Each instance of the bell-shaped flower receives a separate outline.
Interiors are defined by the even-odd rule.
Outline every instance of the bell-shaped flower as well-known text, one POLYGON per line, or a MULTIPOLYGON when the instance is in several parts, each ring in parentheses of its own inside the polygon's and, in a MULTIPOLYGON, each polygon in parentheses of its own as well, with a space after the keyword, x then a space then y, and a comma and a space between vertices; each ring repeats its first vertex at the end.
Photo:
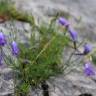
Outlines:
POLYGON ((84 48, 83 54, 85 55, 89 53, 90 51, 91 53, 92 47, 90 44, 86 44, 85 43, 84 48))
POLYGON ((84 64, 84 72, 87 76, 91 76, 95 75, 95 70, 91 63, 89 62, 88 62, 84 64))
POLYGON ((78 34, 77 33, 73 28, 69 27, 68 30, 69 33, 71 38, 72 38, 73 42, 76 42, 78 37, 78 34))
POLYGON ((16 56, 19 55, 19 49, 18 45, 14 40, 11 44, 12 52, 12 54, 16 56))
POLYGON ((58 20, 59 24, 64 25, 62 26, 68 27, 70 25, 68 21, 68 20, 63 17, 60 17, 58 20))
POLYGON ((7 42, 6 41, 5 35, 1 32, 0 33, 0 46, 4 46, 7 42))

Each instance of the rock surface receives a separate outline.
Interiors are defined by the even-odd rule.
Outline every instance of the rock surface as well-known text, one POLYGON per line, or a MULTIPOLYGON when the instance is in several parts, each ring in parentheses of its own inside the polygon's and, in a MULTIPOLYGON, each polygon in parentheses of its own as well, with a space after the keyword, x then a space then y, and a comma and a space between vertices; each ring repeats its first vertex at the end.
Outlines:
POLYGON ((24 11, 29 12, 33 14, 37 20, 41 21, 42 20, 48 21, 51 17, 56 15, 56 13, 61 12, 65 13, 66 15, 66 13, 71 15, 72 26, 74 25, 79 33, 80 34, 84 37, 82 38, 87 38, 92 41, 96 40, 96 31, 95 33, 96 27, 95 28, 96 24, 96 21, 95 23, 96 17, 96 8, 95 4, 96 6, 96 1, 94 0, 83 0, 85 1, 79 0, 26 0, 28 1, 24 0, 13 0, 16 1, 17 8, 19 8, 24 11), (81 18, 81 22, 78 24, 80 18, 81 18))
MULTIPOLYGON (((70 15, 71 16, 70 21, 71 22, 73 27, 76 28, 76 29, 82 38, 86 38, 90 41, 94 43, 95 43, 96 37, 96 21, 95 23, 96 17, 96 0, 14 0, 16 3, 17 9, 22 10, 29 13, 29 14, 33 14, 38 21, 43 21, 41 20, 47 21, 53 16, 57 14, 55 13, 62 12, 63 12, 70 15), (79 22, 80 20, 81 17, 81 22, 79 22)), ((78 96, 79 94, 86 93, 90 93, 94 96, 96 96, 96 84, 93 80, 92 78, 89 78, 84 75, 82 71, 81 73, 80 70, 73 69, 75 70, 66 76, 62 75, 59 76, 55 78, 51 78, 48 82, 49 86, 50 96, 78 96)), ((12 89, 12 81, 10 80, 5 81, 3 80, 5 75, 3 74, 7 73, 6 74, 10 72, 10 70, 6 69, 7 70, 3 71, 5 69, 0 68, 0 74, 2 73, 0 81, 0 96, 9 96, 6 94, 9 94, 13 92, 12 89)), ((29 33, 28 37, 29 35, 30 37, 30 28, 29 24, 23 24, 20 22, 16 22, 16 24, 14 25, 18 30, 22 36, 21 38, 17 37, 18 41, 22 39, 23 40, 26 38, 22 35, 24 31, 25 35, 29 33), (25 30, 26 30, 27 30, 26 33, 25 30)), ((7 29, 7 35, 9 31, 10 33, 10 22, 6 22, 4 25, 0 24, 0 29, 4 30, 5 33, 7 29), (4 26, 7 25, 7 27, 4 26)), ((37 96, 36 93, 32 92, 31 96, 37 96)), ((38 96, 42 96, 41 91, 40 91, 38 96)))

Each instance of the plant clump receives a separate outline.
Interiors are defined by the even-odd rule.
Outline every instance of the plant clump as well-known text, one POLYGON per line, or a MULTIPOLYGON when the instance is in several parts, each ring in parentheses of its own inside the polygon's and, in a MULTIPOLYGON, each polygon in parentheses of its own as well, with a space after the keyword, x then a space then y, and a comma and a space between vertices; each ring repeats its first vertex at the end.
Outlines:
MULTIPOLYGON (((5 17, 12 20, 13 19, 22 21, 30 23, 32 27, 31 37, 28 39, 27 44, 27 45, 16 41, 15 38, 13 41, 9 42, 3 32, 0 32, 0 65, 2 65, 2 61, 4 61, 4 63, 9 64, 7 65, 13 69, 14 77, 13 75, 14 85, 14 96, 27 96, 28 92, 29 94, 29 89, 33 88, 34 87, 36 88, 40 86, 38 85, 42 85, 40 87, 43 91, 43 95, 45 96, 49 96, 48 85, 46 82, 52 76, 56 76, 59 74, 63 73, 69 66, 73 64, 74 61, 71 60, 73 55, 77 56, 78 55, 86 57, 89 56, 92 50, 92 46, 90 44, 86 43, 84 44, 83 51, 81 52, 79 51, 78 44, 78 34, 66 18, 59 16, 55 17, 47 24, 44 23, 36 25, 34 20, 33 16, 28 16, 24 14, 18 13, 18 11, 12 6, 7 1, 5 4, 5 0, 0 2, 0 20, 2 16, 5 22, 5 17), (61 60, 63 57, 63 53, 65 48, 69 47, 70 43, 71 43, 73 51, 74 52, 67 57, 69 57, 67 61, 62 64, 61 60), (6 46, 4 45, 8 46, 11 52, 10 56, 7 56, 4 51, 3 48, 6 46), (38 37, 36 36, 38 33, 38 37), (60 29, 62 28, 63 30, 60 29)), ((84 73, 88 76, 96 75, 96 73, 94 67, 92 67, 92 60, 91 62, 88 58, 87 62, 85 59, 84 66, 84 73)))

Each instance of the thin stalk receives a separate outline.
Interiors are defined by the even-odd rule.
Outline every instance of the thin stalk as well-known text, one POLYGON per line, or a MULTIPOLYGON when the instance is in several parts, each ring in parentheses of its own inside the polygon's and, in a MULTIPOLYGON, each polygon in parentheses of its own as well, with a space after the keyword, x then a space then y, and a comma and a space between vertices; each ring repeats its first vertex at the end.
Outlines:
MULTIPOLYGON (((73 51, 69 57, 70 58, 66 61, 65 66, 66 64, 65 68, 62 69, 64 70, 68 67, 73 56, 74 54, 75 56, 74 52, 75 54, 75 51, 80 51, 78 49, 82 44, 84 41, 84 39, 78 46, 76 49, 76 50, 73 51)), ((72 63, 71 62, 71 64, 72 64, 72 63)))

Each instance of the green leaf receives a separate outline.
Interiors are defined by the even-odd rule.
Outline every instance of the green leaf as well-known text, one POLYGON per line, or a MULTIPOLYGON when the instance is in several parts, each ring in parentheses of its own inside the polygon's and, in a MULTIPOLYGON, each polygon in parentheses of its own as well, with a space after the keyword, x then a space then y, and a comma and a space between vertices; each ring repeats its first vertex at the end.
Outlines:
POLYGON ((23 93, 27 93, 29 90, 29 86, 30 88, 29 84, 25 83, 24 83, 20 85, 20 89, 23 93))

